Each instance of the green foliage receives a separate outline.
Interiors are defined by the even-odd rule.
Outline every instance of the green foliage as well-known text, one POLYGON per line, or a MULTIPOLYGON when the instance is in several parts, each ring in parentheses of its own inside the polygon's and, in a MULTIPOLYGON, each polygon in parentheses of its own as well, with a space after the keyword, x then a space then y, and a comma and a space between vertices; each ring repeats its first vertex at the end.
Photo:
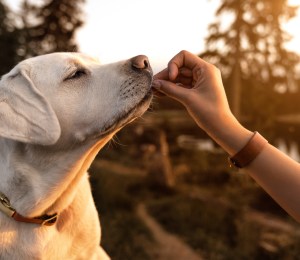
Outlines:
POLYGON ((76 30, 83 25, 82 9, 82 5, 86 0, 75 0, 71 1, 65 0, 58 1, 54 0, 45 0, 41 5, 37 5, 30 3, 26 0, 24 0, 23 3, 22 18, 24 26, 22 29, 22 38, 24 57, 33 56, 60 51, 77 51, 78 49, 74 38, 76 30))
POLYGON ((75 31, 83 25, 82 5, 86 0, 75 0, 71 1, 65 0, 60 1, 54 0, 45 0, 38 5, 25 0, 23 0, 20 14, 12 13, 6 5, 0 0, 0 58, 1 62, 0 67, 0 75, 7 72, 20 61, 33 56, 59 51, 77 51, 78 49, 75 40, 75 31))
POLYGON ((232 0, 223 0, 216 14, 220 19, 216 22, 210 25, 209 30, 210 34, 207 39, 207 51, 201 55, 209 59, 214 59, 216 64, 220 65, 223 70, 225 76, 231 74, 235 64, 238 62, 242 70, 242 78, 249 78, 253 77, 260 82, 267 82, 273 79, 274 83, 278 82, 286 82, 288 77, 293 70, 293 66, 298 62, 298 55, 291 53, 284 49, 284 44, 290 37, 283 31, 280 25, 282 21, 286 21, 292 18, 296 15, 297 7, 292 6, 288 6, 287 0, 280 1, 250 0, 246 1, 232 0), (227 13, 227 18, 233 15, 233 22, 225 29, 222 22, 222 15, 226 16, 227 13))

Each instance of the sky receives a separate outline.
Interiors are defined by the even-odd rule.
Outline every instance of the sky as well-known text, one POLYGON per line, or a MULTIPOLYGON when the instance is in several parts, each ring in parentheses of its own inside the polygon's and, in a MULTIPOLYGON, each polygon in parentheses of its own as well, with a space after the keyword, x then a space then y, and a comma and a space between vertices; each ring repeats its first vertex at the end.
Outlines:
POLYGON ((218 0, 211 1, 203 0, 117 0, 105 1, 89 0, 86 6, 87 17, 86 25, 77 35, 81 48, 83 52, 91 52, 100 58, 100 61, 104 63, 122 59, 126 59, 139 54, 144 54, 148 56, 154 69, 164 66, 175 54, 184 49, 197 53, 204 49, 204 39, 207 34, 207 25, 213 21, 214 13, 217 7, 218 0))
MULTIPOLYGON (((208 25, 215 20, 215 12, 220 3, 220 0, 108 0, 86 0, 83 10, 85 14, 85 24, 78 32, 76 36, 80 51, 95 57, 99 59, 101 63, 108 63, 129 58, 141 54, 147 55, 154 70, 156 72, 165 67, 170 59, 181 50, 184 49, 196 54, 204 50, 205 42, 205 38, 208 33, 208 25)), ((291 21, 283 27, 295 37, 286 47, 300 53, 300 31, 298 34, 300 23, 300 14, 298 11, 298 18, 291 21)), ((16 10, 20 0, 6 0, 6 2, 16 10)), ((300 0, 289 0, 291 4, 296 4, 300 5, 300 0)), ((37 3, 42 0, 36 0, 37 3)))

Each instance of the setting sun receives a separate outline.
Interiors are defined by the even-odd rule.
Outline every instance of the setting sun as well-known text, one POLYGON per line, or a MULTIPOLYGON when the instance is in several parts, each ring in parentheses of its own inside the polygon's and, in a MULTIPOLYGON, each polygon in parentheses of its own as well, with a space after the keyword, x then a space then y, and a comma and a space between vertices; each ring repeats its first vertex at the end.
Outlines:
MULTIPOLYGON (((285 30, 291 35, 292 39, 288 42, 286 43, 286 47, 289 49, 298 53, 300 53, 300 35, 299 31, 300 21, 300 10, 298 10, 297 13, 297 15, 292 19, 286 23, 285 22, 282 26, 284 30, 285 30)), ((300 0, 290 0, 289 3, 289 5, 294 6, 300 6, 300 0)))

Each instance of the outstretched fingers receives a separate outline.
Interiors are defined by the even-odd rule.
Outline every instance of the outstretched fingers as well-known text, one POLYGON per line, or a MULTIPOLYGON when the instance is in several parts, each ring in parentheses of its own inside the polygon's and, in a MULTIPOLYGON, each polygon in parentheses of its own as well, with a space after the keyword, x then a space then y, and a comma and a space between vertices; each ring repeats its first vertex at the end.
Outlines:
POLYGON ((160 92, 167 95, 168 96, 175 99, 180 102, 183 102, 187 94, 185 86, 181 84, 176 84, 172 82, 165 80, 154 80, 153 83, 153 87, 160 92))

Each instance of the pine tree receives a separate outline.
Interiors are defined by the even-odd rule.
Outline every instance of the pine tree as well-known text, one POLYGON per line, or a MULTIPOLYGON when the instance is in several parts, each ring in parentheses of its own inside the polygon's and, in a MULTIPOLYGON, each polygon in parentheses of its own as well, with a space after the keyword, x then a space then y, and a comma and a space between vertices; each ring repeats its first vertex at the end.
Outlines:
POLYGON ((278 93, 293 89, 289 86, 295 86, 296 78, 295 68, 299 60, 299 56, 293 52, 287 51, 284 47, 284 43, 290 39, 290 36, 282 30, 281 23, 290 19, 296 15, 297 7, 288 6, 287 0, 223 0, 221 5, 216 13, 218 20, 209 27, 210 34, 206 40, 207 50, 201 56, 217 65, 221 70, 225 79, 224 83, 228 93, 232 109, 237 117, 244 115, 259 117, 260 115, 263 123, 267 123, 267 119, 275 115, 276 96, 278 98, 278 93), (228 27, 224 26, 224 21, 233 19, 231 24, 228 27))
POLYGON ((48 53, 60 51, 77 51, 78 47, 75 41, 75 33, 77 29, 83 25, 82 9, 82 5, 86 0, 50 0, 52 1, 47 0, 40 6, 29 3, 27 0, 23 0, 23 11, 22 18, 24 26, 22 34, 22 38, 24 57, 28 57, 48 53))
POLYGON ((16 64, 18 60, 17 58, 16 51, 18 48, 18 31, 15 26, 13 22, 12 15, 10 11, 6 5, 0 0, 0 56, 0 76, 7 72, 16 64))

